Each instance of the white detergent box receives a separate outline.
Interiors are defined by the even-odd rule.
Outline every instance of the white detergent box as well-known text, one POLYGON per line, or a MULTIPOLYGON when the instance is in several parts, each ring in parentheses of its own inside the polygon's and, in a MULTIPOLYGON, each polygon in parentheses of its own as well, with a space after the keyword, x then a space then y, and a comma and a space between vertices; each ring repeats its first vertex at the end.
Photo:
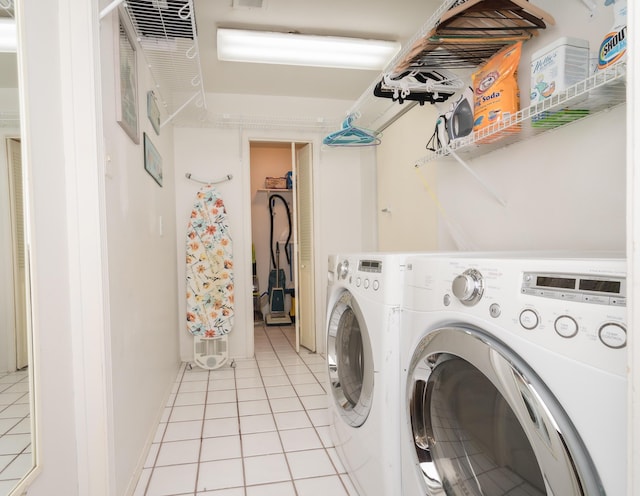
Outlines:
POLYGON ((589 74, 589 44, 587 40, 567 37, 563 37, 533 53, 531 60, 531 87, 530 94, 531 104, 539 103, 549 97, 564 91, 569 87, 587 78, 589 74))

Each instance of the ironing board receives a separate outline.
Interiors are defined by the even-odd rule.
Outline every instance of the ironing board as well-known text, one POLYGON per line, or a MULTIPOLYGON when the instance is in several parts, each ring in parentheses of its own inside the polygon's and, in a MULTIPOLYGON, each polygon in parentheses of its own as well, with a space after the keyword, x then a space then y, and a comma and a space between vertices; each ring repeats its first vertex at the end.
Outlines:
POLYGON ((194 360, 198 366, 208 369, 220 368, 228 359, 227 334, 233 329, 234 315, 234 294, 232 244, 225 206, 217 190, 208 183, 198 191, 192 210, 187 230, 186 245, 186 286, 187 306, 186 311, 187 329, 194 337, 194 360))

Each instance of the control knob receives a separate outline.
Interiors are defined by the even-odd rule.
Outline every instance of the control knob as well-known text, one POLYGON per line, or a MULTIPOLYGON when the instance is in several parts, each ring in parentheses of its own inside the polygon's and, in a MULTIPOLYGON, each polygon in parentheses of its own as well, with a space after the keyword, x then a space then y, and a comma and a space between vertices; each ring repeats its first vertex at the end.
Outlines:
POLYGON ((482 297, 484 289, 484 283, 482 275, 480 272, 474 269, 469 269, 454 278, 452 285, 452 291, 455 297, 465 305, 472 306, 476 304, 482 297))
POLYGON ((338 276, 339 279, 344 279, 347 277, 349 269, 349 264, 348 260, 342 260, 344 261, 340 262, 337 268, 338 276))

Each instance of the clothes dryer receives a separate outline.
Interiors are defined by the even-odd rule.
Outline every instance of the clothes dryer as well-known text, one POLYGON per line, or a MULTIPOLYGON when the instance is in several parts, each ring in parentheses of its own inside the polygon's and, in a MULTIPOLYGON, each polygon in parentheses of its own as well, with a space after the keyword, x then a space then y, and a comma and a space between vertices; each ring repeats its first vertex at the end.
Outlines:
POLYGON ((327 360, 330 386, 328 406, 331 436, 337 451, 355 486, 361 496, 386 496, 399 494, 401 486, 400 475, 399 410, 399 321, 405 255, 371 253, 344 256, 336 255, 329 257, 329 276, 327 306, 327 360))
POLYGON ((471 256, 408 258, 402 312, 401 361, 402 402, 401 427, 403 496, 524 494, 531 495, 626 495, 626 332, 626 265, 624 259, 602 259, 553 257, 539 259, 515 255, 509 257, 475 254, 471 256))

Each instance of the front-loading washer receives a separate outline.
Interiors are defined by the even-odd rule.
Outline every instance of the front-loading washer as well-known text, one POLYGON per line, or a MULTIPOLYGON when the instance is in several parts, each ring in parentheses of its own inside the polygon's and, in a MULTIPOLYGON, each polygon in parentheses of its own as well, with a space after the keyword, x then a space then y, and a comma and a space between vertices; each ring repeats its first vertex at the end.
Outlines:
POLYGON ((331 437, 339 456, 359 494, 363 496, 386 496, 400 494, 400 445, 398 436, 400 412, 398 405, 400 397, 399 382, 399 321, 405 254, 366 253, 349 255, 333 255, 329 257, 327 308, 327 361, 329 377, 328 408, 331 437))
POLYGON ((512 256, 475 254, 471 256, 414 257, 407 260, 402 319, 401 348, 401 378, 402 386, 401 445, 403 496, 445 495, 626 495, 626 387, 626 264, 624 259, 512 256))

